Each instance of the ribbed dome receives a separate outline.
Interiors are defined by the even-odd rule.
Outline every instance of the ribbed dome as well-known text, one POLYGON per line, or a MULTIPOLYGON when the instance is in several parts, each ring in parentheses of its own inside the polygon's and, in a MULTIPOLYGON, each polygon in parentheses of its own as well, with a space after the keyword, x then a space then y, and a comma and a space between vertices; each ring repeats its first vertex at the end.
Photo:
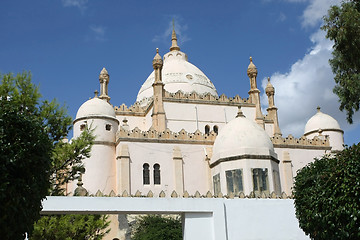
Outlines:
POLYGON ((334 118, 327 114, 321 112, 319 107, 318 106, 318 111, 314 116, 309 119, 305 126, 305 130, 304 133, 305 135, 312 132, 317 131, 320 129, 323 130, 332 130, 336 129, 337 130, 341 130, 339 123, 334 118))
POLYGON ((264 130, 259 125, 243 116, 241 112, 240 115, 231 121, 223 127, 216 138, 213 149, 213 159, 216 160, 218 159, 247 154, 254 155, 275 155, 273 145, 269 137, 264 130))
POLYGON ((106 101, 100 99, 96 97, 87 101, 81 105, 77 113, 76 118, 76 119, 84 117, 95 116, 102 116, 114 118, 116 117, 114 108, 106 101))
MULTIPOLYGON (((174 50, 164 55, 164 61, 162 71, 162 81, 164 85, 165 90, 171 93, 175 93, 179 91, 179 90, 185 93, 195 92, 199 94, 204 94, 209 93, 214 96, 218 97, 218 95, 214 85, 213 84, 202 71, 192 64, 188 62, 186 54, 180 51, 174 50)), ((152 85, 154 82, 154 71, 153 71, 142 86, 138 94, 136 101, 140 102, 142 100, 153 96, 153 90, 152 85)))

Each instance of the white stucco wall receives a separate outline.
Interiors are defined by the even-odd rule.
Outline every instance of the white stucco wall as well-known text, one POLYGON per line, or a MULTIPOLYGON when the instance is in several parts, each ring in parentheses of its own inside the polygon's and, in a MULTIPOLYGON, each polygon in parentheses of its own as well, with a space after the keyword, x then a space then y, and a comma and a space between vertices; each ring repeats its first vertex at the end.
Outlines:
POLYGON ((206 239, 207 240, 243 240, 301 240, 309 239, 299 227, 298 222, 295 216, 295 211, 292 199, 244 199, 204 198, 200 199, 192 198, 138 198, 104 197, 58 197, 48 196, 43 202, 43 207, 41 214, 121 214, 125 213, 140 214, 167 214, 178 213, 182 214, 183 226, 183 239, 190 240, 206 239))
POLYGON ((184 184, 184 190, 188 191, 191 195, 198 191, 205 193, 209 190, 208 181, 207 163, 205 160, 205 153, 204 149, 207 145, 174 144, 137 142, 124 142, 123 140, 122 144, 128 144, 130 159, 131 193, 133 194, 138 190, 146 195, 151 190, 156 196, 163 190, 168 197, 175 188, 173 150, 176 145, 180 148, 183 158, 184 184), (156 163, 160 165, 161 177, 161 185, 154 185, 153 172, 153 167, 156 163), (150 166, 150 185, 143 185, 143 164, 147 162, 150 166))
MULTIPOLYGON (((198 129, 204 133, 206 124, 210 126, 211 131, 216 124, 219 128, 219 130, 228 122, 235 118, 239 109, 235 106, 215 105, 203 104, 181 103, 168 102, 164 102, 164 106, 166 114, 167 123, 167 127, 174 132, 179 132, 182 128, 189 132, 194 132, 198 129)), ((250 119, 255 119, 255 108, 249 107, 243 107, 242 110, 245 116, 250 119)))

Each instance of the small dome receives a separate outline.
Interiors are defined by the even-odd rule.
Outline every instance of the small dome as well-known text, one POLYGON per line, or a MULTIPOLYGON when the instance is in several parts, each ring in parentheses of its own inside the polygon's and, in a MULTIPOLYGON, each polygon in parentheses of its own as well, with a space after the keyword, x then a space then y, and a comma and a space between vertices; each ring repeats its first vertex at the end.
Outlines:
POLYGON ((319 129, 324 130, 341 130, 339 123, 334 118, 327 114, 325 114, 320 111, 320 107, 317 108, 317 113, 312 117, 309 119, 305 126, 305 129, 304 134, 306 135, 310 133, 316 131, 316 133, 319 129))
POLYGON ((248 154, 255 155, 268 155, 275 156, 273 145, 270 138, 264 130, 259 125, 243 116, 240 109, 238 116, 223 127, 216 138, 213 149, 213 159, 216 160, 218 159, 236 156, 248 154))
POLYGON ((76 118, 76 119, 84 117, 95 116, 103 116, 107 117, 116 118, 115 112, 114 108, 106 101, 100 99, 96 97, 87 101, 81 105, 77 113, 76 118))

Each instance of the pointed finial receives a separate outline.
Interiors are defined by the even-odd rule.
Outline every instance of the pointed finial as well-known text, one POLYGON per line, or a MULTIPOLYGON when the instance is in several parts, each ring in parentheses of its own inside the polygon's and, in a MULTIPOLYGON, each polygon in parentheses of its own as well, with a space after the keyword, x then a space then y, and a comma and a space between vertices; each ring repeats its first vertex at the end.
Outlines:
POLYGON ((256 77, 258 72, 256 66, 254 65, 252 57, 250 57, 250 64, 248 66, 247 73, 250 78, 255 77, 256 77))
POLYGON ((100 73, 101 74, 108 74, 108 73, 105 67, 104 66, 100 73))
POLYGON ((175 30, 174 18, 172 24, 173 24, 172 37, 172 46, 170 47, 170 51, 180 51, 180 48, 177 43, 177 38, 175 30))
POLYGON ((160 49, 156 48, 156 56, 155 54, 154 58, 152 62, 153 66, 154 69, 158 69, 158 68, 162 67, 163 63, 163 61, 160 55, 159 54, 159 50, 160 49))
POLYGON ((241 106, 238 106, 238 112, 236 118, 241 117, 245 117, 241 109, 241 106))
POLYGON ((95 90, 94 93, 95 97, 94 95, 94 98, 98 98, 98 92, 99 94, 98 90, 95 90))
POLYGON ((269 96, 269 95, 273 95, 275 93, 275 89, 271 83, 270 81, 270 77, 268 77, 268 81, 267 85, 265 89, 265 93, 269 96))
POLYGON ((317 108, 317 112, 319 113, 321 108, 320 107, 319 105, 317 108))

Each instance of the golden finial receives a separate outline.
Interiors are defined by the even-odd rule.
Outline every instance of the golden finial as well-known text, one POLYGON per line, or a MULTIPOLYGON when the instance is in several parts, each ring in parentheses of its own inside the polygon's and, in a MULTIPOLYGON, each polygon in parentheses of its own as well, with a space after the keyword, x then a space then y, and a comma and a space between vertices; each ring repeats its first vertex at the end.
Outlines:
POLYGON ((98 90, 95 90, 94 93, 95 97, 94 95, 94 98, 98 98, 98 92, 99 94, 98 90))
POLYGON ((172 46, 170 47, 170 51, 175 51, 173 50, 180 51, 180 48, 177 43, 177 38, 175 30, 174 18, 172 21, 173 30, 172 31, 172 46))
POLYGON ((154 57, 152 64, 153 64, 153 68, 156 69, 162 67, 163 63, 161 56, 159 54, 159 50, 160 49, 156 48, 156 55, 154 57))
POLYGON ((250 78, 252 77, 256 77, 258 72, 256 66, 254 65, 252 57, 250 55, 250 63, 247 70, 247 73, 250 78))
POLYGON ((317 106, 317 112, 319 113, 321 108, 319 107, 321 106, 317 106))

